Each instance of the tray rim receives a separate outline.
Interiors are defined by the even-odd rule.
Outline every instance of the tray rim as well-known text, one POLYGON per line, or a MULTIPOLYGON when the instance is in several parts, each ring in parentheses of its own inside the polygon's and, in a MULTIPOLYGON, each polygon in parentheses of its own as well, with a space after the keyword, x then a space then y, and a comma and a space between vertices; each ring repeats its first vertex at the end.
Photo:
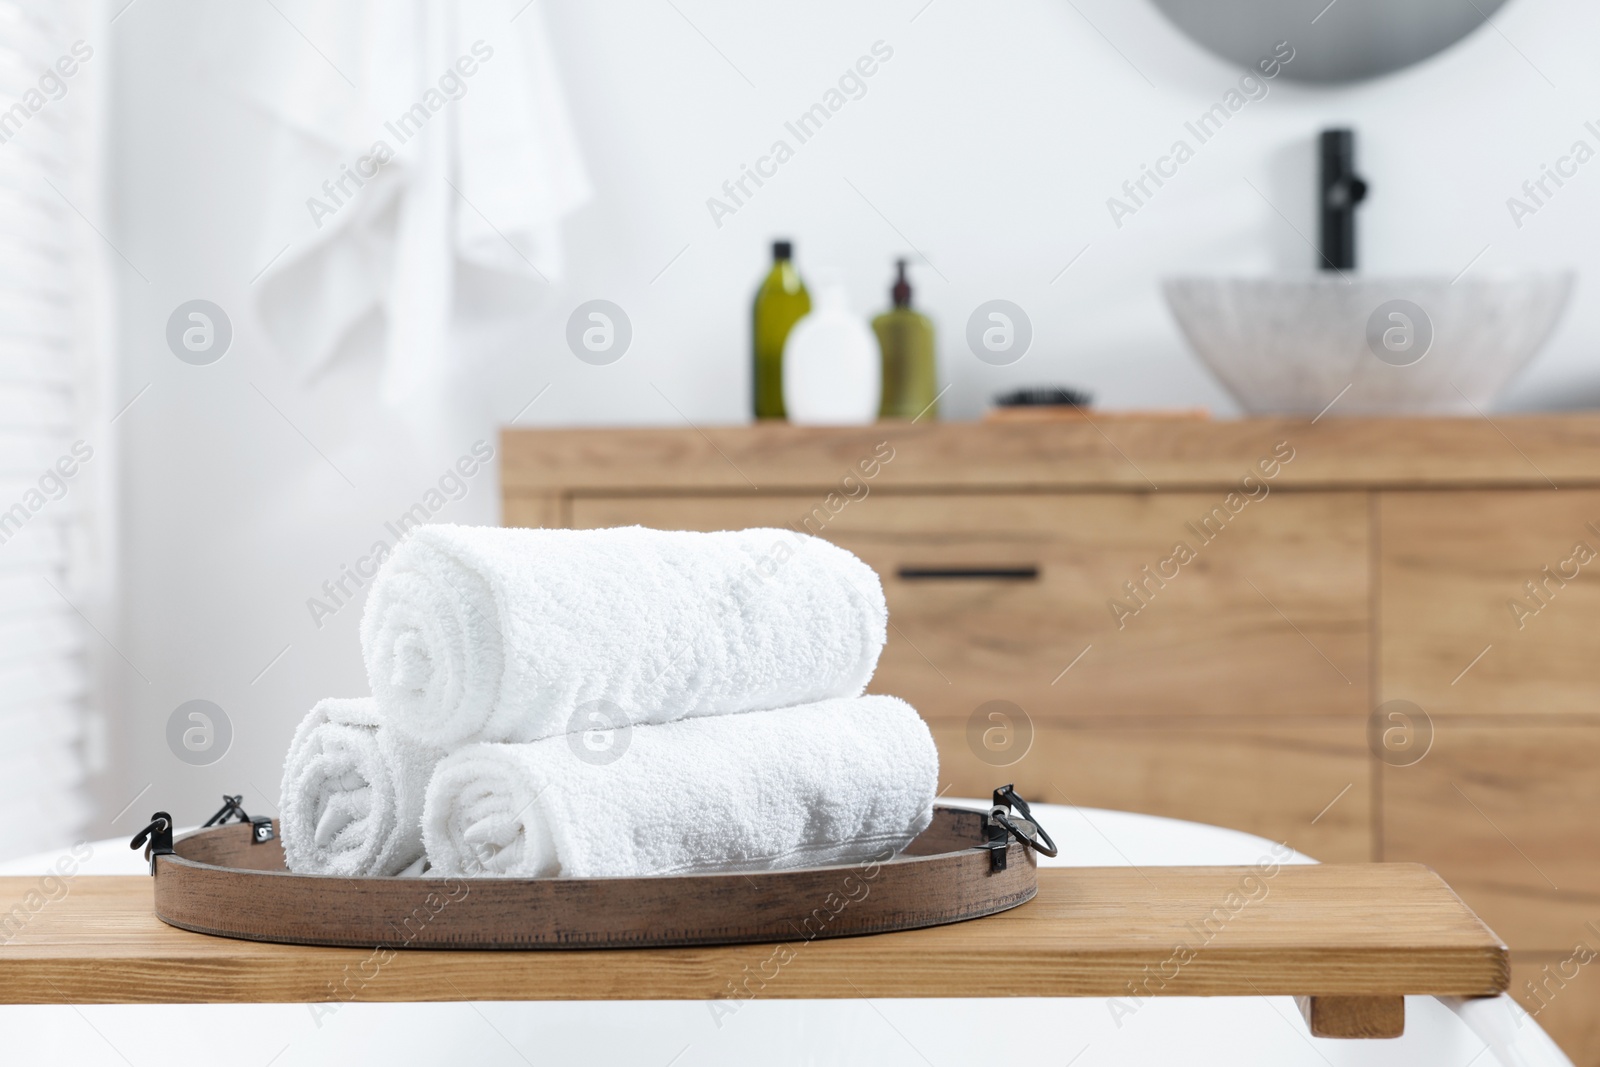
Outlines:
MULTIPOLYGON (((870 863, 903 865, 964 854, 977 846, 909 856, 902 852, 884 860, 865 860, 853 863, 738 871, 712 871, 690 874, 677 873, 658 875, 599 875, 580 878, 503 876, 499 875, 451 875, 427 873, 411 876, 343 875, 261 868, 230 867, 194 859, 174 851, 157 859, 196 868, 245 874, 381 884, 386 883, 411 885, 459 880, 471 883, 547 883, 626 882, 648 880, 653 883, 676 879, 706 879, 739 878, 757 875, 780 875, 855 869, 870 863)), ((249 824, 231 824, 197 828, 174 838, 174 849, 198 838, 214 835, 223 830, 241 831, 249 824)), ((935 820, 941 811, 966 815, 987 816, 987 811, 959 805, 935 804, 933 810, 935 820)), ((282 840, 279 818, 272 818, 275 838, 282 840)), ((1007 850, 1019 848, 1012 841, 1007 850)))
POLYGON ((449 950, 556 950, 681 947, 828 939, 924 928, 996 914, 1024 904, 1037 894, 1036 862, 1030 849, 1010 841, 1002 869, 972 833, 989 813, 966 806, 935 804, 931 823, 917 838, 933 833, 960 847, 813 867, 766 870, 585 878, 531 878, 426 874, 415 876, 354 876, 296 873, 285 869, 227 866, 178 854, 184 845, 228 835, 228 847, 251 849, 249 824, 237 823, 191 831, 173 842, 174 852, 155 856, 155 915, 169 925, 207 935, 301 945, 449 950), (851 905, 845 902, 809 937, 800 928, 818 914, 827 892, 837 899, 852 875, 869 883, 846 922, 830 923, 851 905), (421 909, 406 902, 436 898, 448 896, 423 923, 425 936, 392 937, 378 929, 384 922, 393 933, 421 909), (426 925, 450 903, 458 904, 441 929, 426 925), (279 915, 279 927, 255 917, 258 910, 279 915), (465 906, 475 887, 482 903, 465 906), (639 927, 625 926, 631 910, 639 927), (332 918, 308 917, 327 910, 332 918))

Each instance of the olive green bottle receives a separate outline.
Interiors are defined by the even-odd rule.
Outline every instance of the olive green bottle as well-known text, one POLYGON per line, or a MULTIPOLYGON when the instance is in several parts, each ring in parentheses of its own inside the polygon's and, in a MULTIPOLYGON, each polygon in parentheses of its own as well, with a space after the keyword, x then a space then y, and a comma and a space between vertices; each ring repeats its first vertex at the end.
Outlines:
POLYGON ((788 241, 775 241, 773 245, 773 266, 758 289, 753 306, 753 408, 756 419, 781 419, 785 417, 783 390, 783 348, 793 324, 811 311, 810 297, 792 261, 792 244, 788 241))
POLYGON ((935 358, 935 332, 931 320, 911 307, 912 290, 906 275, 906 260, 897 260, 897 279, 891 290, 893 308, 873 319, 872 326, 878 339, 882 356, 883 382, 880 418, 913 419, 919 416, 937 418, 937 376, 935 358))

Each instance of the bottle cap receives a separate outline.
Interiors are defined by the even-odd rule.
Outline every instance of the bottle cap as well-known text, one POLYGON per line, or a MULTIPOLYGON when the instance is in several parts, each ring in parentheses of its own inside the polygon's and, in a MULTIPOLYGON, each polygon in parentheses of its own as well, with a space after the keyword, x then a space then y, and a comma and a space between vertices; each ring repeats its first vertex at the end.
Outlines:
POLYGON ((772 248, 774 261, 786 261, 792 258, 792 242, 788 240, 778 240, 773 242, 772 248))
POLYGON ((912 290, 906 275, 906 259, 900 259, 896 261, 897 271, 897 279, 891 290, 893 306, 897 308, 909 308, 911 304, 912 290))

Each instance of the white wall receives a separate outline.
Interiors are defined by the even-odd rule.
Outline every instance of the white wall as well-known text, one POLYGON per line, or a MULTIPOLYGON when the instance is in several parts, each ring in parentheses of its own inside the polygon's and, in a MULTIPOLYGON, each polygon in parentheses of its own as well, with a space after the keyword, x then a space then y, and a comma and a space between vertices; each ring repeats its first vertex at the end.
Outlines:
MULTIPOLYGON (((121 620, 100 620, 137 672, 120 666, 114 770, 101 795, 107 817, 152 785, 115 829, 162 805, 185 821, 208 813, 225 787, 270 808, 291 726, 318 695, 364 692, 353 604, 316 628, 305 601, 359 555, 463 453, 553 382, 521 421, 530 424, 682 424, 735 424, 747 418, 747 306, 773 236, 793 236, 803 271, 834 268, 864 311, 886 302, 891 259, 915 245, 933 264, 914 269, 919 302, 939 323, 948 417, 975 417, 989 396, 1009 384, 1059 382, 1089 387, 1106 407, 1204 405, 1228 415, 1233 406, 1188 353, 1158 298, 1157 279, 1172 272, 1303 270, 1312 250, 1247 181, 1312 237, 1312 137, 1324 124, 1352 123, 1373 195, 1361 214, 1363 263, 1369 272, 1457 273, 1487 245, 1475 272, 1573 265, 1582 275, 1576 299, 1553 342, 1504 402, 1513 409, 1600 402, 1600 315, 1586 298, 1600 272, 1600 162, 1591 163, 1518 231, 1504 201, 1600 117, 1600 69, 1592 61, 1600 10, 1576 0, 1513 0, 1489 27, 1421 66, 1369 85, 1328 92, 1275 81, 1267 99, 1250 104, 1119 231, 1104 203, 1240 76, 1189 44, 1141 0, 1027 0, 983 5, 953 0, 753 5, 714 0, 551 0, 545 7, 597 196, 569 223, 570 276, 511 328, 461 330, 459 357, 468 373, 448 436, 418 444, 374 401, 375 355, 370 343, 309 387, 294 382, 253 321, 250 279, 260 270, 267 121, 208 82, 203 63, 229 60, 194 32, 197 1, 144 0, 115 22, 114 215, 105 229, 148 282, 117 260, 122 296, 121 397, 151 386, 123 417, 125 606, 121 620), (719 229, 704 204, 880 39, 894 55, 827 127, 719 229), (965 351, 960 332, 974 305, 997 296, 1022 304, 1037 330, 1032 351, 1015 367, 987 368, 965 351), (579 363, 561 340, 571 307, 596 296, 622 304, 635 326, 633 349, 608 368, 579 363), (180 364, 162 338, 172 308, 199 296, 226 307, 237 331, 230 354, 210 368, 180 364), (222 705, 237 731, 232 752, 214 766, 190 768, 169 754, 163 730, 173 708, 196 697, 222 705)), ((489 523, 498 517, 492 469, 439 517, 489 523)))

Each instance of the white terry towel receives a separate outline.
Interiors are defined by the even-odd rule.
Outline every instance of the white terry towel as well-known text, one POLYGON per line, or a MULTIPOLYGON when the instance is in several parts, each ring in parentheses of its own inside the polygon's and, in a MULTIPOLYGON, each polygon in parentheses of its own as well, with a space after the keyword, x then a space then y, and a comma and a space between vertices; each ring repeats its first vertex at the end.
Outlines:
POLYGON ((390 721, 417 737, 448 747, 467 741, 526 742, 584 729, 595 719, 637 724, 786 706, 863 693, 885 642, 887 611, 878 575, 851 553, 817 538, 778 528, 702 534, 631 527, 599 530, 519 529, 444 525, 416 527, 385 563, 372 585, 361 625, 362 650, 373 692, 390 721))
POLYGON ((575 734, 526 744, 475 744, 456 751, 439 765, 428 788, 422 826, 428 858, 435 872, 447 875, 605 877, 771 869, 851 863, 898 852, 929 824, 937 788, 938 758, 929 730, 913 708, 893 696, 863 696, 788 708, 617 730, 606 739, 575 734))
POLYGON ((260 181, 257 317, 284 358, 307 379, 362 343, 362 328, 380 307, 387 322, 380 393, 386 402, 422 415, 464 362, 452 347, 451 322, 459 316, 458 293, 470 292, 472 324, 516 322, 562 278, 561 223, 591 195, 541 8, 529 0, 277 0, 269 4, 205 4, 198 37, 217 47, 216 55, 198 57, 215 79, 257 108, 270 149, 260 181))
POLYGON ((428 778, 445 752, 409 738, 384 723, 374 699, 322 699, 298 726, 286 757, 281 793, 281 829, 287 867, 295 873, 386 876, 398 874, 423 856, 420 821, 428 778))

